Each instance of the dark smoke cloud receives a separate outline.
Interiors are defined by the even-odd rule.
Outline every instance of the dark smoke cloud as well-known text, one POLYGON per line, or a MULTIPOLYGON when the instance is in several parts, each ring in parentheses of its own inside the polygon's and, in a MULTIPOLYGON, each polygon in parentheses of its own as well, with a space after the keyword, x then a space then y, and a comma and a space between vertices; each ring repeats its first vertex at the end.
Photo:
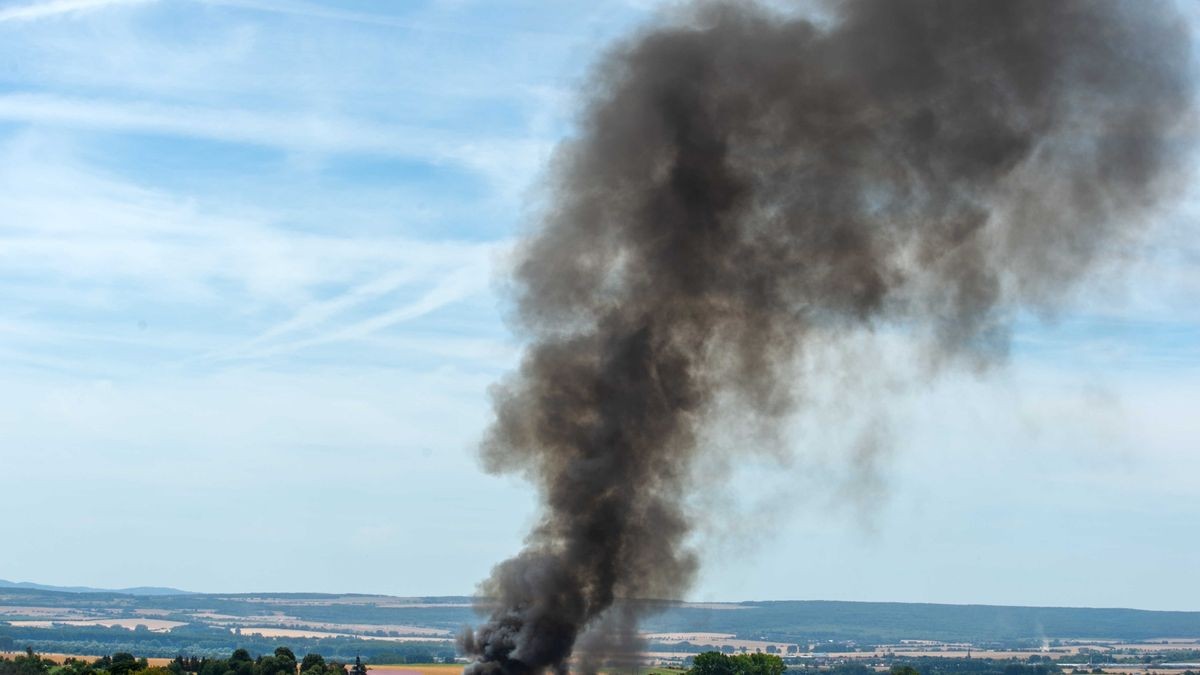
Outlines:
POLYGON ((1009 318, 1018 307, 1050 308, 1092 264, 1120 252, 1179 179, 1181 128, 1191 104, 1188 37, 1171 4, 1151 1, 945 0, 847 1, 830 4, 833 20, 819 24, 777 15, 747 2, 700 5, 686 20, 644 32, 610 52, 594 74, 579 137, 563 146, 552 168, 552 203, 540 226, 523 244, 515 280, 519 324, 530 340, 521 368, 495 392, 496 420, 482 451, 489 470, 523 472, 538 486, 544 508, 522 554, 498 565, 480 590, 493 603, 488 623, 461 636, 463 650, 476 658, 467 673, 566 671, 580 636, 581 669, 592 670, 601 658, 637 648, 636 624, 645 605, 622 600, 679 598, 696 575, 697 555, 685 545, 692 526, 685 506, 701 425, 716 419, 718 398, 768 422, 788 415, 798 386, 789 367, 816 341, 889 323, 922 336, 944 357, 1003 355, 1009 318))

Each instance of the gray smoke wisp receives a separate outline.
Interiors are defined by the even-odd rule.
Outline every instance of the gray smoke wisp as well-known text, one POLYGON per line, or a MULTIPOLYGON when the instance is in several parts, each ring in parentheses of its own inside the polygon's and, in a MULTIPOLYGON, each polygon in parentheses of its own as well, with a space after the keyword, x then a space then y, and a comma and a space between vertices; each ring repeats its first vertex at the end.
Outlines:
POLYGON ((520 248, 514 284, 517 323, 530 342, 519 369, 494 391, 496 419, 481 450, 489 471, 522 473, 539 487, 542 509, 522 553, 498 565, 480 588, 491 614, 486 624, 462 633, 460 647, 475 659, 467 674, 566 672, 579 645, 575 668, 592 671, 603 658, 637 648, 638 599, 681 598, 698 570, 687 503, 701 430, 727 401, 768 424, 793 412, 797 382, 790 367, 812 344, 888 324, 917 335, 948 362, 1003 356, 1011 316, 1021 308, 1050 309, 1096 262, 1118 257, 1180 180, 1183 134, 1191 104, 1188 36, 1171 3, 1148 0, 847 0, 828 4, 828 19, 817 24, 743 2, 699 4, 685 18, 641 32, 610 51, 593 73, 578 135, 560 148, 551 167, 547 212, 520 248))

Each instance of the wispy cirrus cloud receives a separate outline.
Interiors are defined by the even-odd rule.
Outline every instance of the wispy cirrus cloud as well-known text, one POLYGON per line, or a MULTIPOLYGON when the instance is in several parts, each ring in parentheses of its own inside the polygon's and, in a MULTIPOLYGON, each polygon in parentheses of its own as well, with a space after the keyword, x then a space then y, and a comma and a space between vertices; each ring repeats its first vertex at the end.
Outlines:
POLYGON ((233 360, 243 363, 331 343, 357 341, 438 311, 456 312, 453 305, 487 299, 490 263, 504 242, 404 237, 388 230, 374 234, 297 230, 282 216, 262 209, 250 212, 144 186, 94 169, 33 136, 0 147, 0 269, 0 297, 6 310, 0 316, 0 330, 10 347, 0 359, 33 367, 96 372, 83 352, 106 353, 101 370, 110 372, 126 349, 134 361, 151 358, 212 368, 233 360), (155 326, 153 335, 130 329, 145 319, 155 326))
MULTIPOLYGON (((488 284, 520 227, 524 195, 556 140, 568 134, 581 78, 603 44, 674 1, 348 2, 341 0, 0 0, 0 64, 0 120, 0 465, 71 480, 78 499, 66 500, 37 481, 10 482, 7 501, 28 505, 9 537, 47 540, 45 547, 14 549, 4 562, 14 575, 113 586, 153 583, 223 591, 280 587, 344 591, 345 555, 281 531, 273 549, 289 564, 253 566, 232 577, 211 546, 168 571, 151 555, 110 555, 83 578, 69 546, 99 549, 129 536, 133 513, 144 550, 195 549, 196 536, 260 546, 266 528, 247 527, 246 512, 336 533, 366 509, 399 524, 394 543, 353 571, 359 590, 418 594, 466 592, 521 537, 481 516, 496 503, 533 505, 523 488, 478 474, 472 448, 488 419, 487 386, 521 358, 488 284), (355 498, 337 499, 329 480, 354 477, 355 498), (432 539, 442 544, 425 560, 403 543, 432 539), (80 526, 79 503, 89 503, 89 521, 80 526), (45 538, 67 526, 72 537, 45 538)), ((779 534, 784 549, 750 574, 739 549, 737 570, 703 587, 721 598, 809 592, 778 580, 800 579, 870 600, 937 579, 924 599, 1195 605, 1193 547, 1173 535, 1197 520, 1197 336, 1200 200, 1193 198, 1128 273, 1093 281, 1058 326, 1020 325, 1007 389, 965 378, 906 398, 895 420, 913 427, 913 441, 895 454, 911 506, 882 524, 883 549, 846 543, 843 524, 823 511, 779 534), (1066 542, 1059 569, 1075 572, 1079 556, 1089 557, 1091 577, 1050 582, 996 567, 988 575, 1014 594, 980 596, 977 562, 1007 560, 1003 541, 1066 542), (1123 525, 1146 536, 1136 557, 1106 555, 1122 523, 1071 514, 1081 495, 1101 495, 1110 509, 1142 510, 1123 525), (938 510, 942 521, 917 518, 949 490, 977 510, 938 510), (896 566, 923 536, 944 566, 931 577, 926 558, 896 566), (979 534, 977 513, 1011 513, 1011 523, 979 534), (1118 446, 1137 443, 1141 465, 1125 466, 1118 446), (1162 582, 1128 591, 1110 580, 1137 577, 1162 582), (805 556, 816 547, 843 555, 805 556), (847 572, 841 560, 867 561, 847 572)), ((813 448, 837 448, 846 436, 848 406, 833 396, 795 438, 813 448)), ((776 474, 780 504, 804 498, 798 470, 776 474)), ((910 352, 883 350, 880 362, 920 364, 910 352)), ((786 12, 818 2, 769 0, 786 12)), ((761 471, 730 478, 761 482, 761 471)), ((1188 4, 1193 30, 1200 11, 1188 4)))
MULTIPOLYGON (((167 476, 184 476, 213 503, 239 506, 190 518, 191 501, 164 494, 149 517, 147 547, 169 550, 179 521, 228 533, 244 524, 231 475, 295 466, 302 475, 389 477, 377 497, 358 495, 365 503, 406 510, 394 493, 394 475, 420 483, 425 503, 445 493, 446 475, 479 501, 519 503, 523 495, 476 476, 469 447, 487 415, 485 388, 516 357, 489 289, 494 258, 520 217, 521 195, 561 130, 565 63, 587 59, 580 45, 608 27, 564 19, 577 12, 568 2, 519 13, 501 4, 477 13, 469 3, 345 3, 338 0, 167 0, 0 0, 0 61, 21 65, 0 73, 0 274, 0 464, 33 473, 70 471, 93 478, 114 469, 152 489, 167 476)), ((44 500, 45 491, 16 491, 9 500, 33 506, 17 537, 80 521, 72 505, 44 500)), ((267 500, 325 528, 341 527, 320 488, 302 498, 289 478, 267 500)), ((458 555, 466 569, 422 571, 419 592, 454 592, 485 573, 491 555, 458 555)), ((205 579, 210 560, 193 572, 172 570, 174 583, 196 587, 258 587, 258 580, 205 579)), ((69 576, 78 570, 45 568, 43 556, 5 561, 16 574, 69 576)), ((121 537, 128 519, 99 514, 88 525, 103 541, 121 537)), ((117 514, 150 493, 133 488, 102 500, 117 514)), ((157 579, 125 561, 90 575, 133 574, 144 584, 157 579)), ((280 584, 307 589, 321 585, 306 570, 280 584)), ((470 541, 512 541, 489 525, 470 541)), ((429 519, 445 532, 457 515, 429 519)), ((362 588, 403 590, 365 578, 362 588)))
POLYGON ((447 26, 440 26, 431 22, 408 20, 384 14, 351 11, 297 0, 289 0, 285 2, 276 2, 269 0, 196 0, 202 4, 258 12, 293 16, 312 19, 361 24, 425 32, 450 32, 467 33, 459 29, 454 29, 447 26))
POLYGON ((506 187, 526 183, 552 150, 553 143, 548 139, 488 136, 469 138, 449 130, 391 124, 322 113, 236 108, 224 108, 104 99, 78 98, 44 94, 20 93, 0 95, 0 120, 42 126, 118 133, 174 136, 266 147, 288 152, 339 155, 391 156, 422 160, 437 164, 455 164, 476 172, 506 187))
POLYGON ((0 8, 0 22, 8 22, 27 21, 72 15, 115 6, 125 5, 146 4, 158 0, 50 0, 43 2, 37 2, 9 7, 0 8))
MULTIPOLYGON (((393 28, 409 31, 466 36, 495 36, 495 27, 484 24, 466 26, 461 23, 451 23, 403 19, 385 14, 353 11, 297 0, 278 1, 274 0, 196 0, 204 4, 265 13, 286 15, 311 19, 393 28)), ((541 39, 566 38, 578 38, 562 31, 526 29, 508 31, 508 36, 535 36, 541 39)), ((655 6, 653 1, 648 4, 647 9, 655 6)))
MULTIPOLYGON (((326 322, 308 322, 314 312, 306 308, 283 326, 277 327, 243 345, 217 352, 215 356, 220 360, 262 359, 338 342, 358 341, 401 324, 424 316, 472 296, 486 291, 488 276, 480 266, 461 268, 452 272, 419 294, 416 298, 360 320, 347 320, 330 313, 326 322), (273 339, 285 334, 284 328, 296 327, 302 320, 313 329, 308 336, 288 341, 273 339)), ((315 311, 321 312, 331 305, 344 305, 346 299, 339 297, 327 303, 320 303, 315 311)))

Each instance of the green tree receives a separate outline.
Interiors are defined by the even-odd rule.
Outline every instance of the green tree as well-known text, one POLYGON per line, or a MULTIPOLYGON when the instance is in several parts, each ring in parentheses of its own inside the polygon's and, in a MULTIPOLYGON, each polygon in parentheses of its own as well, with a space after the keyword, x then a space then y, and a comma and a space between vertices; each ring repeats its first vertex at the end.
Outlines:
POLYGON ((228 662, 222 659, 214 659, 210 660, 206 660, 199 670, 199 675, 224 675, 229 669, 228 662))
POLYGON ((272 655, 268 656, 260 657, 256 663, 255 675, 289 675, 285 662, 272 655))
POLYGON ((314 653, 309 653, 304 656, 300 666, 301 673, 310 673, 313 675, 324 675, 326 668, 325 660, 320 654, 314 653))
POLYGON ((693 659, 692 667, 688 671, 689 675, 736 675, 731 657, 716 651, 709 651, 696 655, 693 659))
POLYGON ((4 662, 8 664, 3 670, 14 675, 40 675, 49 672, 54 665, 51 661, 44 659, 33 651, 31 647, 27 647, 24 655, 20 655, 14 658, 12 662, 4 662))
POLYGON ((757 653, 745 655, 746 656, 733 657, 735 662, 740 662, 740 666, 737 670, 742 675, 781 675, 786 668, 781 657, 773 654, 757 653))
POLYGON ((728 655, 715 651, 708 651, 694 657, 692 667, 689 671, 690 675, 782 675, 786 667, 781 658, 777 655, 757 652, 755 653, 728 655))
POLYGON ((128 675, 146 668, 146 664, 144 659, 140 660, 136 658, 131 654, 127 652, 119 652, 112 655, 110 662, 106 668, 110 675, 128 675))
POLYGON ((96 675, 96 670, 92 665, 80 659, 71 658, 67 658, 56 673, 56 675, 96 675))

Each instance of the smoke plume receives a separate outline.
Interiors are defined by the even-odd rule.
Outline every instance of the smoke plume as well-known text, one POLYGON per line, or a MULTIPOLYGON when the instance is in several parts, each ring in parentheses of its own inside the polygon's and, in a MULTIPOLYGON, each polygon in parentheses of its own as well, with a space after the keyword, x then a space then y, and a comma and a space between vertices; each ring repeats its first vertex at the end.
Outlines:
POLYGON ((550 171, 550 203, 536 230, 522 243, 514 283, 518 325, 530 342, 521 367, 494 392, 496 419, 481 452, 490 471, 523 473, 539 487, 543 509, 522 553, 498 565, 481 588, 492 614, 485 624, 460 636, 461 647, 475 659, 468 674, 566 672, 578 642, 585 671, 606 657, 636 648, 636 622, 645 605, 625 600, 680 598, 698 570, 686 504, 700 431, 728 405, 769 423, 790 413, 798 386, 791 367, 815 343, 890 324, 921 338, 949 363, 1003 355, 1010 318, 1019 308, 1050 309, 1092 264, 1119 255, 1180 179, 1184 120, 1190 113, 1189 39, 1172 3, 1149 0, 844 0, 828 3, 819 23, 782 15, 748 2, 706 3, 617 45, 599 64, 590 82, 579 134, 560 148, 550 171))

